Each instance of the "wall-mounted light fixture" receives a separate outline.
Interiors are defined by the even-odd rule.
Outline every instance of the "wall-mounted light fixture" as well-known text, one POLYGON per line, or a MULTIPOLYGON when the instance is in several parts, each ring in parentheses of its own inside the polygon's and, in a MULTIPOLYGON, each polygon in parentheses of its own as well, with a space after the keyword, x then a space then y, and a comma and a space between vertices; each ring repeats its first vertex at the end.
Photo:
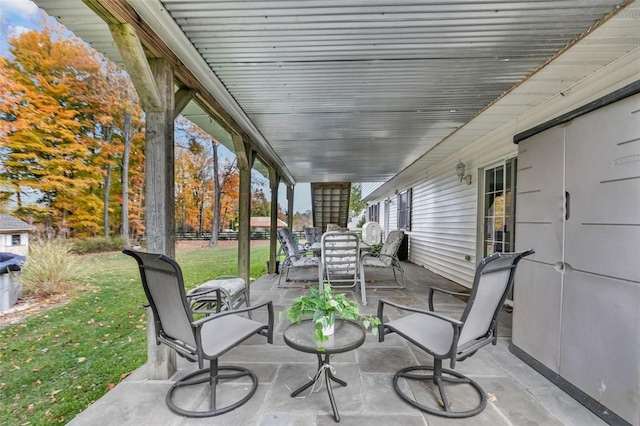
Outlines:
POLYGON ((465 175, 465 173, 466 165, 460 160, 458 164, 456 166, 456 175, 460 180, 461 184, 464 181, 469 186, 472 182, 472 178, 471 174, 465 175))

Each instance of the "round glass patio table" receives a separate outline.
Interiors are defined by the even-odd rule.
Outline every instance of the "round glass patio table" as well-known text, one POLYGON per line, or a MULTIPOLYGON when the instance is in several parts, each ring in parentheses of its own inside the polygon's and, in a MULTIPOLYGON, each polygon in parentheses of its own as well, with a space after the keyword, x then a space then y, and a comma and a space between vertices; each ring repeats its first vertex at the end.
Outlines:
POLYGON ((283 336, 286 344, 297 351, 316 354, 318 361, 317 371, 312 379, 292 392, 290 397, 295 397, 303 391, 313 385, 324 374, 324 378, 335 421, 339 422, 340 418, 333 393, 331 380, 343 386, 347 386, 346 382, 334 375, 333 369, 330 365, 330 357, 334 354, 349 352, 361 346, 365 340, 365 330, 361 325, 352 320, 336 319, 333 336, 329 336, 329 341, 321 342, 314 340, 315 326, 311 319, 306 319, 297 324, 291 324, 285 331, 283 336))

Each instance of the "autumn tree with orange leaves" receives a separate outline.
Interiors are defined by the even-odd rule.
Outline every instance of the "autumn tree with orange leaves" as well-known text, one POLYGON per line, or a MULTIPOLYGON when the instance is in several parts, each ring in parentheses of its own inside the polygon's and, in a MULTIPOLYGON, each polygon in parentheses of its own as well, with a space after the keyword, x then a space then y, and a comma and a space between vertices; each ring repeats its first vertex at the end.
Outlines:
POLYGON ((94 158, 100 149, 92 134, 96 117, 95 101, 89 88, 100 86, 101 64, 85 45, 75 38, 62 38, 60 32, 46 27, 42 32, 30 31, 10 40, 11 60, 3 60, 3 77, 14 81, 12 91, 1 96, 10 99, 10 103, 3 102, 2 121, 2 137, 3 182, 16 191, 18 208, 22 207, 22 196, 29 194, 37 196, 48 228, 56 226, 61 234, 66 234, 69 228, 76 228, 88 233, 97 233, 99 225, 95 219, 103 206, 97 192, 102 182, 102 173, 94 158))
MULTIPOLYGON (((15 203, 14 214, 46 229, 48 236, 81 237, 122 235, 128 247, 130 237, 140 238, 144 232, 144 117, 130 79, 122 70, 55 23, 49 23, 40 31, 28 31, 9 39, 9 57, 0 59, 0 207, 15 203)), ((179 231, 211 232, 210 245, 217 245, 218 231, 233 227, 238 211, 238 171, 234 160, 218 158, 219 143, 204 131, 180 116, 176 123, 176 219, 179 231)), ((262 211, 268 211, 268 203, 259 189, 254 195, 262 211)))
POLYGON ((180 115, 175 123, 176 135, 176 175, 175 179, 176 193, 176 223, 178 232, 195 232, 198 236, 206 232, 211 232, 210 246, 217 245, 219 231, 230 225, 237 218, 238 200, 238 171, 234 161, 226 159, 222 161, 218 155, 219 143, 200 128, 180 115))
MULTIPOLYGON (((130 168, 122 166, 124 151, 123 140, 137 141, 134 164, 144 164, 141 113, 134 95, 127 103, 121 92, 135 93, 123 73, 80 40, 65 33, 63 27, 49 24, 41 31, 28 31, 9 40, 10 58, 0 58, 0 136, 2 169, 0 173, 0 185, 10 191, 16 203, 16 214, 44 224, 49 235, 95 236, 102 230, 108 236, 110 227, 121 228, 119 221, 110 224, 109 212, 126 205, 126 197, 114 197, 116 191, 127 185, 112 185, 114 174, 126 175, 130 168), (132 115, 129 133, 125 131, 127 110, 132 115)), ((133 179, 135 192, 142 192, 143 170, 138 166, 138 176, 133 179)), ((137 213, 141 223, 142 199, 137 213)))

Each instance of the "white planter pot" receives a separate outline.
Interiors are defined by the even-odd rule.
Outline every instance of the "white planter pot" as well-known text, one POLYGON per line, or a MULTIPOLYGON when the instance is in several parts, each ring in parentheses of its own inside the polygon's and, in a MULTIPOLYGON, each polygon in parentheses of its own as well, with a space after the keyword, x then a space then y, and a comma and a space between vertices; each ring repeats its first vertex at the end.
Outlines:
POLYGON ((324 336, 330 336, 334 334, 334 325, 336 324, 332 324, 328 326, 323 328, 322 331, 322 332, 324 336))

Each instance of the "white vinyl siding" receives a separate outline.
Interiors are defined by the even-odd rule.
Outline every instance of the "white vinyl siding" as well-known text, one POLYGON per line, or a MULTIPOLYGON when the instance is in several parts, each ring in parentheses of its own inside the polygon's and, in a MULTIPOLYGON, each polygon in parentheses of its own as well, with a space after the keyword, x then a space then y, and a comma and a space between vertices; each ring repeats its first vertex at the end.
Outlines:
POLYGON ((471 287, 477 262, 476 256, 478 243, 478 211, 477 200, 478 168, 515 155, 517 148, 512 142, 512 134, 504 134, 501 138, 483 141, 461 150, 459 154, 444 161, 437 168, 429 169, 428 180, 413 186, 412 217, 412 229, 410 233, 410 254, 409 260, 466 287, 471 287), (466 173, 472 175, 472 185, 462 184, 455 174, 455 167, 460 158, 467 165, 466 173))
POLYGON ((412 228, 410 235, 411 250, 410 260, 456 282, 463 283, 471 282, 475 264, 464 260, 467 254, 473 259, 475 252, 476 207, 474 187, 459 183, 458 178, 450 172, 433 178, 422 184, 414 186, 412 228))

